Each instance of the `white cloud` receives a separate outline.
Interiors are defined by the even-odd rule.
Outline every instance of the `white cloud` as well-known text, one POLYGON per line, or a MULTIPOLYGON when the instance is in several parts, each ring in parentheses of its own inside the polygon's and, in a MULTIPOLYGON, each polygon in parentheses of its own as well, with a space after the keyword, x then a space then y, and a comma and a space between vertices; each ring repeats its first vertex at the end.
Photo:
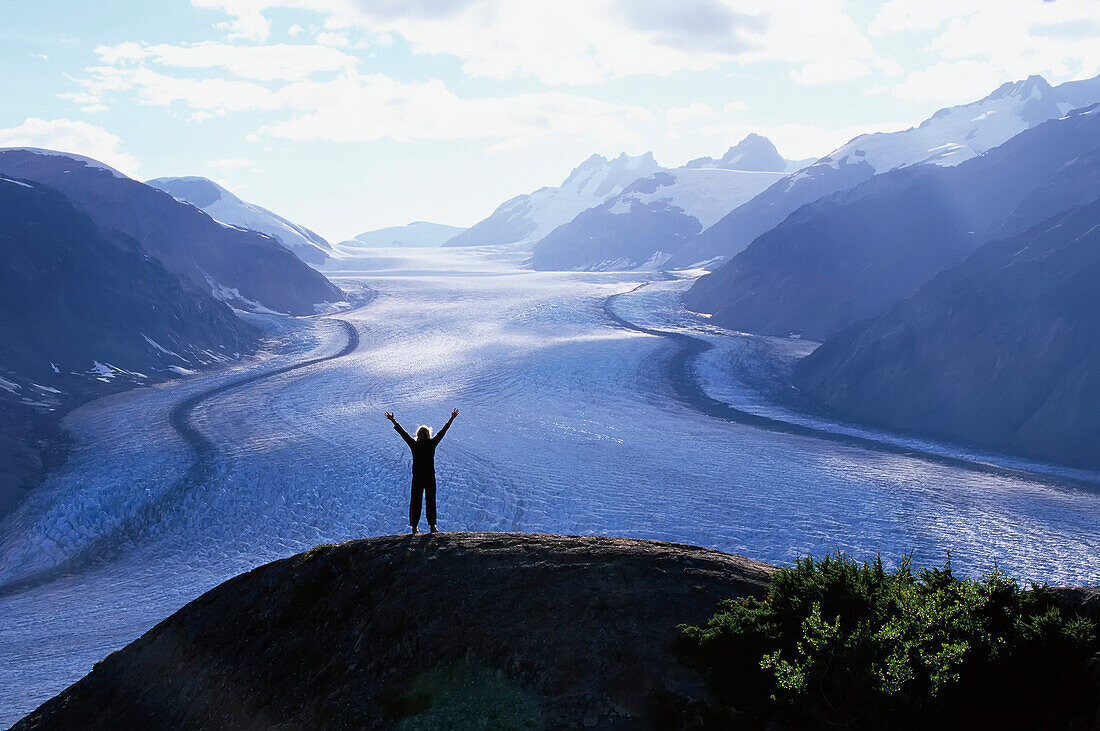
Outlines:
POLYGON ((404 83, 381 74, 361 76, 352 72, 330 82, 298 82, 279 91, 276 97, 281 105, 298 113, 294 117, 265 126, 263 131, 272 136, 298 140, 364 141, 386 138, 398 140, 422 139, 447 140, 474 138, 511 140, 515 143, 550 136, 578 136, 602 144, 627 145, 639 141, 638 125, 652 120, 652 113, 638 106, 605 102, 577 95, 549 92, 501 97, 464 98, 456 95, 438 81, 404 83))
POLYGON ((253 161, 243 158, 223 158, 206 162, 206 167, 221 171, 227 171, 248 168, 253 166, 253 161))
POLYGON ((116 66, 145 61, 165 66, 196 69, 222 69, 237 77, 259 81, 294 80, 307 78, 318 73, 339 71, 354 67, 358 61, 355 57, 325 45, 276 44, 252 46, 243 46, 207 41, 180 45, 160 44, 152 45, 129 42, 96 48, 96 54, 105 65, 116 66))
POLYGON ((263 13, 265 3, 250 0, 190 0, 195 7, 220 9, 232 16, 232 20, 216 23, 215 27, 226 32, 229 39, 239 38, 244 40, 261 41, 266 40, 270 33, 271 22, 263 13))
POLYGON ((89 82, 89 88, 105 93, 119 92, 133 94, 140 103, 156 106, 168 106, 180 102, 192 109, 217 114, 250 110, 276 110, 282 106, 272 91, 267 87, 254 82, 216 78, 188 79, 170 76, 139 65, 134 68, 119 69, 111 68, 108 73, 97 70, 89 82))
POLYGON ((901 64, 894 60, 889 58, 877 57, 872 62, 876 69, 886 76, 891 77, 898 77, 904 75, 905 69, 901 64))
POLYGON ((36 147, 78 154, 98 160, 132 177, 137 173, 139 162, 131 155, 121 151, 121 139, 102 128, 85 122, 66 119, 44 119, 31 117, 27 119, 19 126, 0 130, 0 147, 36 147))
POLYGON ((940 62, 926 69, 911 73, 899 84, 892 88, 893 95, 901 99, 917 102, 933 101, 942 102, 955 102, 972 101, 983 97, 991 92, 1005 80, 1001 70, 990 64, 967 60, 954 62, 940 62))
POLYGON ((342 32, 325 31, 318 34, 315 39, 317 43, 323 46, 334 47, 348 47, 350 42, 346 34, 342 32))
POLYGON ((870 34, 881 36, 915 30, 932 34, 932 39, 926 49, 946 61, 968 60, 996 68, 1002 80, 1020 79, 1032 74, 1042 74, 1053 80, 1091 77, 1100 72, 1100 4, 1095 0, 1059 0, 1055 2, 1039 2, 1032 0, 1004 0, 994 3, 981 0, 891 0, 879 12, 869 26, 870 34))
POLYGON ((884 4, 868 26, 869 33, 874 36, 884 36, 892 33, 935 30, 941 27, 948 19, 972 14, 980 10, 988 0, 890 0, 884 4))
MULTIPOLYGON (((260 38, 266 11, 281 7, 307 8, 325 14, 325 30, 334 31, 357 25, 372 36, 400 35, 417 53, 450 55, 459 58, 466 75, 494 78, 535 77, 549 85, 586 85, 637 74, 665 74, 680 70, 710 69, 724 63, 784 62, 802 65, 812 63, 852 72, 854 61, 869 61, 874 55, 870 42, 845 11, 841 0, 776 0, 753 8, 732 0, 684 0, 678 3, 647 0, 405 0, 191 0, 197 6, 221 9, 231 17, 232 32, 243 34, 242 28, 257 29, 251 37, 260 38)), ((805 71, 806 83, 816 78, 835 78, 838 72, 829 73, 805 71)))
MULTIPOLYGON (((687 106, 672 108, 666 111, 666 116, 671 123, 693 122, 714 117, 717 113, 713 108, 706 104, 699 102, 695 102, 687 106)), ((730 103, 727 109, 733 105, 730 103)))
POLYGON ((298 24, 293 24, 287 29, 287 34, 293 37, 295 37, 303 32, 302 26, 298 24))
POLYGON ((855 59, 834 59, 836 60, 812 61, 805 64, 800 68, 791 72, 790 76, 795 82, 805 85, 819 84, 827 82, 848 81, 870 74, 870 71, 863 62, 855 59))
POLYGON ((439 81, 401 82, 383 74, 363 75, 351 68, 327 80, 303 79, 275 86, 234 79, 214 78, 182 78, 124 60, 119 66, 91 67, 89 77, 81 82, 86 90, 68 98, 94 101, 122 96, 150 106, 184 105, 192 111, 191 119, 202 122, 216 115, 246 111, 282 112, 289 115, 266 124, 262 131, 269 136, 300 140, 360 141, 387 138, 398 140, 422 139, 445 140, 472 138, 511 140, 531 140, 551 135, 580 136, 598 143, 625 143, 639 139, 638 123, 652 120, 654 113, 636 105, 610 103, 578 95, 555 92, 522 94, 505 97, 459 97, 439 81))

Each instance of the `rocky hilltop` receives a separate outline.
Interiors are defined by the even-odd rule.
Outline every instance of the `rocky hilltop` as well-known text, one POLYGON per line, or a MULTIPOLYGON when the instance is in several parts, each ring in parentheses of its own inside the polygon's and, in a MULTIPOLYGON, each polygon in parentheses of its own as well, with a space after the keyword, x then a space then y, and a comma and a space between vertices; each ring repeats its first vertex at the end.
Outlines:
POLYGON ((261 567, 221 584, 99 664, 91 673, 17 724, 15 729, 180 728, 359 728, 549 727, 630 728, 662 725, 663 713, 674 713, 680 719, 712 701, 705 678, 676 661, 673 645, 678 623, 705 621, 722 598, 764 593, 773 566, 692 546, 617 538, 513 534, 457 533, 373 538, 324 547, 261 567))

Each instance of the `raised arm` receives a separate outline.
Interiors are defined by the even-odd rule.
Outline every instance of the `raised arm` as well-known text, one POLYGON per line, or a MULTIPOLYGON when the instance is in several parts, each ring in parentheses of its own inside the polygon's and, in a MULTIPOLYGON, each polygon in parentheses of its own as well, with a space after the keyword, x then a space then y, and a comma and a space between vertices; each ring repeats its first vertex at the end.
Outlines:
POLYGON ((447 422, 433 438, 432 441, 436 443, 442 439, 458 414, 458 410, 455 408, 447 422))
POLYGON ((385 412, 385 417, 392 422, 395 429, 408 445, 412 448, 416 441, 404 430, 396 420, 392 412, 385 412))

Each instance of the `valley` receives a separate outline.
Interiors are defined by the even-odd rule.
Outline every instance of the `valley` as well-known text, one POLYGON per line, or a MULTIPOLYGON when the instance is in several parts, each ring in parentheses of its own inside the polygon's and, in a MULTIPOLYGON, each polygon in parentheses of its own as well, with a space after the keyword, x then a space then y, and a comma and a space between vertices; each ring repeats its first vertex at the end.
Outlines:
POLYGON ((1100 571, 1100 476, 837 424, 797 412, 781 398, 780 386, 793 361, 814 349, 812 341, 736 336, 683 309, 678 300, 693 276, 640 272, 532 272, 510 248, 362 250, 360 271, 351 264, 329 276, 352 297, 367 287, 375 293, 363 306, 327 316, 295 318, 259 313, 241 315, 264 335, 258 356, 176 382, 116 394, 76 409, 65 422, 76 441, 69 462, 0 523, 0 649, 0 679, 10 696, 0 721, 11 723, 195 596, 237 573, 317 544, 406 531, 408 452, 381 415, 391 409, 407 428, 423 422, 438 428, 452 407, 462 412, 439 451, 441 529, 448 531, 511 531, 626 536, 697 544, 777 564, 838 548, 860 558, 880 553, 891 564, 911 554, 917 564, 942 564, 948 550, 959 573, 970 575, 997 565, 1020 579, 1065 584, 1091 583, 1100 571), (724 418, 719 405, 762 420, 724 418), (710 345, 685 358, 685 339, 710 345))

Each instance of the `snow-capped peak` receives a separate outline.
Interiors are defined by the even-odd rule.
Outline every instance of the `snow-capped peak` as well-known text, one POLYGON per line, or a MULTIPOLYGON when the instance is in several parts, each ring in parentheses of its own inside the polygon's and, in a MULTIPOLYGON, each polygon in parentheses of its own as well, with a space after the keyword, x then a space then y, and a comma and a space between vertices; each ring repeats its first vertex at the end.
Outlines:
POLYGON ((216 221, 231 226, 253 230, 268 235, 293 252, 304 261, 311 264, 322 264, 329 255, 331 248, 328 242, 310 229, 287 220, 260 206, 244 201, 223 187, 206 178, 197 176, 159 178, 150 180, 146 184, 159 189, 180 200, 201 209, 216 221))
POLYGON ((1022 80, 1003 84, 987 96, 975 102, 941 109, 916 127, 896 132, 860 135, 820 160, 809 169, 825 164, 835 168, 840 166, 865 163, 878 173, 901 167, 922 163, 953 166, 995 147, 1024 130, 1065 113, 1070 107, 1059 99, 1058 87, 1052 87, 1042 76, 1034 75, 1022 80))
POLYGON ((610 159, 598 154, 593 154, 573 170, 559 187, 545 187, 528 194, 518 196, 503 203, 487 218, 448 241, 448 245, 466 245, 499 244, 539 240, 555 228, 571 220, 582 211, 597 205, 618 194, 635 181, 663 170, 649 151, 641 155, 633 156, 622 153, 617 157, 610 159))
POLYGON ((785 172, 789 167, 789 162, 782 158, 771 141, 764 136, 754 133, 750 133, 734 146, 730 147, 720 159, 708 157, 695 158, 683 166, 690 169, 705 168, 712 168, 761 172, 785 172))
POLYGON ((109 166, 95 159, 74 153, 42 148, 32 147, 5 147, 0 149, 0 153, 9 152, 28 152, 33 154, 55 156, 68 158, 83 163, 86 167, 99 169, 107 172, 116 178, 127 179, 129 177, 109 166))
POLYGON ((573 170, 560 187, 579 193, 598 197, 602 199, 619 192, 633 181, 662 169, 655 160, 651 151, 637 156, 630 156, 623 152, 618 157, 610 159, 595 153, 573 170))
POLYGON ((1054 88, 1040 75, 1031 75, 1024 80, 1012 82, 1006 82, 991 93, 982 101, 992 100, 1007 97, 1012 97, 1026 102, 1054 92, 1054 88))

